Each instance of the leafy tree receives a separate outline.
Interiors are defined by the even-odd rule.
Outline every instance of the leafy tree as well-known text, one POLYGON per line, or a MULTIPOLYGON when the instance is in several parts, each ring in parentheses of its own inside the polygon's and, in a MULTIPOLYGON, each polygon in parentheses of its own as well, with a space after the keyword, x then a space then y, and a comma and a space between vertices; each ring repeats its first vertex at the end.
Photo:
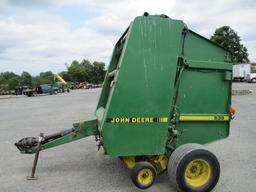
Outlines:
POLYGON ((17 87, 19 86, 19 77, 12 77, 12 78, 8 80, 8 86, 9 90, 13 90, 17 87))
POLYGON ((62 72, 58 74, 66 81, 71 81, 71 79, 70 74, 66 71, 62 71, 62 72))
POLYGON ((104 70, 105 66, 105 63, 101 62, 99 62, 95 61, 94 63, 93 61, 93 67, 92 82, 96 84, 99 84, 103 82, 105 75, 106 71, 104 70))
POLYGON ((27 72, 23 72, 20 77, 20 85, 23 86, 32 86, 32 76, 27 72))
POLYGON ((44 82, 46 81, 41 77, 38 75, 32 78, 32 83, 33 87, 37 87, 42 84, 48 84, 44 82))
POLYGON ((0 84, 5 84, 6 83, 6 79, 4 78, 2 74, 4 73, 1 73, 0 76, 0 84))
POLYGON ((86 80, 86 77, 87 75, 83 66, 82 65, 81 66, 79 62, 75 60, 75 62, 74 60, 68 69, 68 73, 70 74, 71 78, 72 81, 77 82, 81 82, 86 80))
POLYGON ((68 74, 71 80, 76 82, 80 82, 85 81, 96 84, 102 83, 104 79, 106 71, 105 70, 105 63, 96 61, 92 63, 88 60, 84 59, 81 63, 75 60, 71 63, 70 67, 68 67, 68 74))
POLYGON ((38 78, 40 82, 40 84, 52 84, 54 81, 54 77, 52 72, 50 71, 46 71, 48 72, 41 72, 40 74, 40 78, 38 78))
POLYGON ((52 78, 53 74, 51 71, 45 71, 47 72, 42 72, 40 73, 40 77, 45 78, 50 78, 48 77, 52 78))
POLYGON ((220 45, 228 50, 232 52, 232 58, 234 63, 242 63, 249 62, 247 49, 246 48, 242 43, 241 45, 241 39, 238 35, 231 27, 227 26, 222 26, 224 27, 217 28, 214 33, 214 34, 211 38, 212 41, 220 45))
POLYGON ((12 72, 3 72, 5 73, 1 73, 0 76, 0 84, 3 85, 8 85, 8 88, 11 89, 15 89, 17 85, 18 87, 19 83, 19 76, 16 74, 12 72))
POLYGON ((0 74, 1 80, 2 81, 7 81, 12 78, 14 77, 18 77, 18 75, 12 72, 7 71, 7 72, 2 73, 0 74))
POLYGON ((34 76, 36 77, 32 77, 32 86, 35 87, 39 86, 40 85, 39 82, 38 77, 40 76, 34 76))
POLYGON ((84 59, 81 63, 82 67, 84 68, 85 72, 86 76, 85 74, 85 79, 87 82, 91 82, 93 77, 92 78, 93 72, 93 66, 90 61, 84 59))

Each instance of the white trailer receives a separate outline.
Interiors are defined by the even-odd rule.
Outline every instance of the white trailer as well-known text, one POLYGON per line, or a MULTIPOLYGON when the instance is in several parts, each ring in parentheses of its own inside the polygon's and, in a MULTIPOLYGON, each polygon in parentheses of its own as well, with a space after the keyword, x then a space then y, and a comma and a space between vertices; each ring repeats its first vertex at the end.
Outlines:
POLYGON ((242 81, 246 79, 247 77, 251 72, 251 64, 247 63, 242 63, 244 64, 234 64, 233 67, 233 80, 238 80, 242 81))
POLYGON ((250 66, 250 72, 245 78, 246 81, 252 83, 256 83, 256 63, 251 63, 250 66))

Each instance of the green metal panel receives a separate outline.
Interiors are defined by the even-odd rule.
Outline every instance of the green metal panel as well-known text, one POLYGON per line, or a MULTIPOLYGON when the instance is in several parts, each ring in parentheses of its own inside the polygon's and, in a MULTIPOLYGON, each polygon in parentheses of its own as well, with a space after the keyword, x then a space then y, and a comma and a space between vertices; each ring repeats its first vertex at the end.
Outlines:
POLYGON ((188 60, 186 61, 187 63, 190 68, 205 69, 209 69, 226 70, 230 70, 231 72, 232 68, 232 65, 230 63, 222 62, 205 61, 195 60, 188 60))
MULTIPOLYGON (((188 69, 183 72, 182 77, 180 84, 179 93, 177 104, 177 112, 180 114, 191 114, 210 115, 229 114, 230 100, 230 88, 231 90, 230 81, 225 81, 225 71, 203 70, 188 69)), ((216 140, 222 138, 227 137, 229 133, 229 121, 217 122, 199 122, 178 122, 176 125, 180 135, 177 140, 177 145, 188 143, 204 143, 216 140)))
POLYGON ((182 21, 168 19, 157 16, 152 16, 148 17, 137 17, 130 26, 126 39, 118 66, 118 71, 115 76, 113 86, 110 90, 109 96, 105 111, 105 114, 102 126, 103 144, 108 154, 118 156, 145 155, 164 154, 167 139, 168 121, 164 122, 160 122, 155 119, 151 122, 137 123, 112 123, 108 122, 108 118, 168 118, 170 115, 170 111, 173 94, 171 87, 173 87, 176 74, 177 62, 184 25, 182 21))
MULTIPOLYGON (((184 48, 185 48, 184 55, 186 59, 186 67, 182 74, 179 86, 177 104, 176 102, 177 109, 176 114, 205 115, 214 115, 219 117, 221 113, 229 115, 229 110, 231 103, 231 78, 228 77, 232 74, 232 65, 226 61, 230 61, 230 53, 193 32, 189 31, 186 37, 184 48)), ((177 146, 186 143, 201 143, 201 144, 227 137, 229 134, 230 118, 226 121, 218 121, 217 117, 216 121, 178 121, 176 124, 176 128, 179 133, 175 145, 177 146)))
POLYGON ((108 154, 118 156, 156 155, 165 153, 167 148, 190 142, 201 143, 206 143, 226 137, 229 133, 229 109, 231 102, 231 84, 230 77, 232 73, 231 56, 229 52, 201 36, 187 29, 185 24, 181 21, 157 16, 149 16, 147 17, 137 17, 118 41, 114 49, 112 57, 96 112, 103 146, 108 154), (174 132, 167 131, 171 126, 174 132), (183 120, 179 119, 183 114, 183 120), (178 136, 175 140, 172 136, 178 136))
POLYGON ((230 62, 231 60, 231 53, 226 50, 215 44, 209 40, 190 30, 188 30, 186 36, 184 48, 184 55, 186 59, 195 60, 205 61, 224 62, 230 62))
MULTIPOLYGON (((110 90, 110 84, 112 79, 108 78, 108 76, 106 75, 105 78, 101 94, 100 98, 98 102, 97 109, 101 107, 105 108, 108 98, 110 90)), ((110 72, 114 70, 117 66, 116 67, 119 57, 118 49, 121 45, 120 41, 118 41, 118 42, 115 46, 113 51, 110 63, 108 70, 106 74, 109 74, 110 72)))
POLYGON ((183 144, 188 143, 198 143, 203 144, 223 138, 227 137, 229 135, 229 131, 228 126, 229 126, 229 122, 220 122, 214 121, 216 122, 195 121, 193 121, 188 122, 180 122, 177 124, 177 128, 180 134, 176 140, 176 147, 183 144))
POLYGON ((182 77, 180 84, 179 91, 179 95, 177 105, 180 113, 193 114, 222 114, 229 113, 230 100, 230 96, 226 93, 229 92, 230 86, 230 82, 224 80, 225 72, 221 71, 205 70, 196 70, 188 69, 183 72, 182 77))

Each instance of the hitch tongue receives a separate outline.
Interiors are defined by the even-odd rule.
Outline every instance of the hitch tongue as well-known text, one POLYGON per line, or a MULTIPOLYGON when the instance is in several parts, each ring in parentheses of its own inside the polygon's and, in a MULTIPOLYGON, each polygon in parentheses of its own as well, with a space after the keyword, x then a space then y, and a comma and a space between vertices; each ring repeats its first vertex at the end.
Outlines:
POLYGON ((70 128, 72 129, 63 130, 59 132, 52 134, 41 137, 30 137, 24 138, 18 141, 15 145, 21 152, 22 153, 33 153, 35 152, 35 148, 37 145, 39 141, 40 138, 41 140, 40 139, 41 144, 43 144, 49 142, 52 140, 57 139, 70 133, 76 130, 74 129, 76 128, 70 128))
POLYGON ((43 150, 58 146, 64 144, 68 143, 90 136, 99 136, 98 125, 98 123, 96 119, 91 119, 93 120, 88 120, 81 122, 73 124, 73 128, 67 129, 68 130, 63 130, 53 134, 37 137, 30 137, 24 138, 18 141, 15 145, 21 153, 31 154, 36 152, 37 146, 39 142, 42 146, 40 150, 43 150))
POLYGON ((37 145, 39 141, 39 137, 26 137, 28 138, 24 138, 15 143, 15 145, 21 152, 22 153, 33 153, 32 148, 37 146, 37 145))

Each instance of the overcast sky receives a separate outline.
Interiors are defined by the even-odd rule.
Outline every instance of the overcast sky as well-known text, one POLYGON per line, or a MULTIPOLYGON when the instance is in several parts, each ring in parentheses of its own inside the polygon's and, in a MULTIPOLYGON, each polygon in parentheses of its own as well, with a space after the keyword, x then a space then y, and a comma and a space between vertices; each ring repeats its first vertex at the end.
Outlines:
POLYGON ((189 1, 181 0, 160 0, 156 1, 144 0, 128 0, 124 1, 116 0, 11 0, 0 0, 0 72, 7 71, 12 71, 19 74, 23 71, 28 71, 34 75, 40 72, 50 70, 56 73, 66 69, 65 63, 69 63, 73 60, 80 60, 86 58, 92 61, 96 60, 100 61, 104 61, 108 64, 114 44, 134 17, 142 14, 146 11, 152 14, 160 14, 165 13, 171 18, 184 20, 188 27, 198 33, 208 38, 213 34, 216 28, 225 25, 229 25, 238 33, 249 52, 249 60, 256 62, 256 0, 210 0, 212 1, 200 0, 189 1))

